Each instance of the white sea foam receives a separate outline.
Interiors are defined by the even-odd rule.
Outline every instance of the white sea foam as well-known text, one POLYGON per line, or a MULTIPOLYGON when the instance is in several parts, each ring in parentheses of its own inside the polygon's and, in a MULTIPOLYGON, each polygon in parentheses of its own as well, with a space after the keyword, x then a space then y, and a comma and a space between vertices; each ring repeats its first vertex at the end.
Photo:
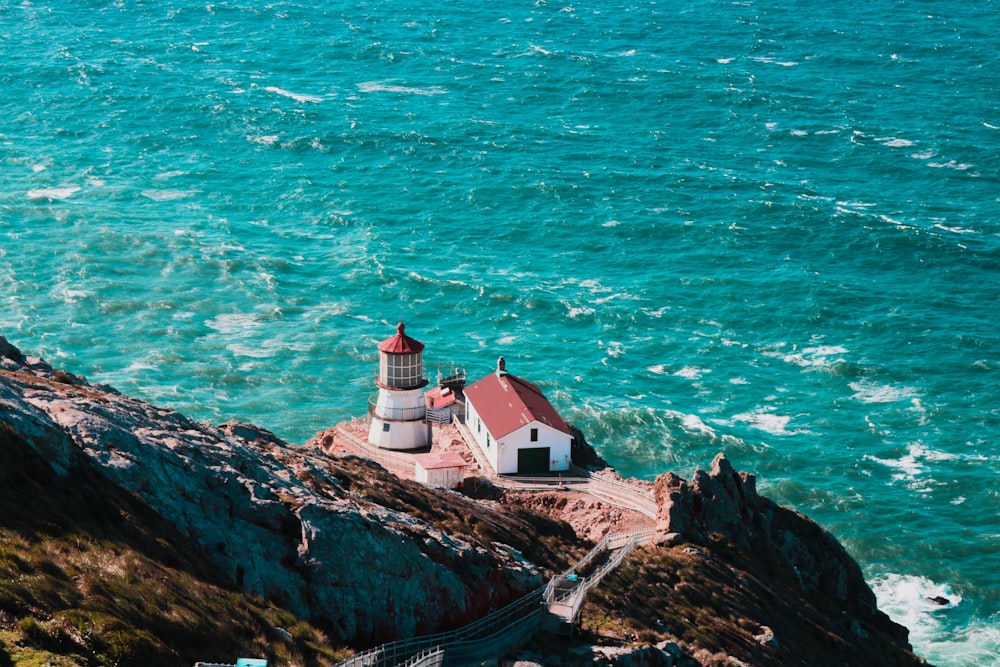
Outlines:
POLYGON ((438 86, 434 86, 427 88, 422 88, 403 86, 385 82, 370 81, 358 83, 357 88, 363 93, 386 92, 402 94, 409 94, 429 96, 434 95, 444 94, 448 91, 438 86))
POLYGON ((837 345, 825 345, 804 348, 781 356, 782 360, 806 368, 821 369, 828 368, 839 362, 843 362, 843 356, 848 352, 847 348, 837 345))
POLYGON ((583 316, 589 316, 595 314, 595 309, 591 307, 587 306, 576 307, 568 306, 568 316, 572 319, 577 319, 583 316))
POLYGON ((264 90, 275 94, 290 98, 298 102, 318 103, 323 101, 323 98, 315 95, 301 94, 292 92, 273 86, 268 86, 264 90))
POLYGON ((908 147, 913 145, 913 141, 895 137, 881 137, 874 139, 886 146, 893 147, 908 147))
POLYGON ((71 186, 65 187, 43 188, 29 190, 27 193, 28 199, 38 199, 61 200, 67 199, 71 197, 75 194, 80 191, 81 187, 71 186))
POLYGON ((868 380, 849 383, 849 387, 855 392, 850 398, 866 403, 888 403, 915 398, 916 389, 912 387, 900 387, 878 383, 868 380))
POLYGON ((149 189, 140 191, 142 196, 154 201, 170 201, 183 199, 191 197, 195 195, 196 191, 172 190, 154 190, 149 189))
POLYGON ((871 587, 877 598, 879 608, 893 620, 909 629, 911 642, 918 654, 933 664, 992 665, 1000 664, 1000 615, 994 614, 992 618, 984 618, 956 627, 951 617, 954 611, 963 607, 963 597, 953 591, 949 585, 935 582, 924 576, 890 573, 871 578, 871 587))
POLYGON ((279 139, 279 135, 260 135, 256 136, 247 136, 247 140, 251 142, 251 143, 255 143, 269 146, 277 143, 279 139))
POLYGON ((960 163, 955 160, 951 160, 947 162, 930 162, 926 165, 933 168, 947 168, 959 171, 964 171, 972 168, 972 164, 960 163))
POLYGON ((717 57, 716 62, 720 64, 727 64, 732 63, 735 59, 731 57, 727 58, 718 58, 717 57))
POLYGON ((687 414, 688 415, 683 415, 682 422, 686 430, 693 432, 709 435, 715 435, 715 431, 710 427, 697 415, 687 414))
POLYGON ((978 231, 972 229, 950 226, 945 225, 941 223, 937 223, 933 226, 939 229, 953 233, 960 234, 974 234, 978 231))
POLYGON ((225 335, 244 334, 259 327, 261 323, 257 320, 257 316, 252 313, 230 313, 228 314, 221 314, 210 320, 205 320, 205 325, 221 334, 225 335))
POLYGON ((686 366, 681 369, 673 373, 674 376, 689 379, 696 379, 705 373, 710 372, 710 370, 700 368, 692 366, 686 366))
POLYGON ((732 418, 734 422, 741 422, 759 430, 775 435, 791 435, 802 431, 788 431, 787 427, 791 419, 789 416, 778 415, 768 410, 760 410, 758 411, 743 413, 736 415, 732 418))
POLYGON ((179 170, 175 170, 171 171, 163 172, 153 175, 155 180, 161 180, 174 178, 180 176, 186 175, 187 172, 179 170))

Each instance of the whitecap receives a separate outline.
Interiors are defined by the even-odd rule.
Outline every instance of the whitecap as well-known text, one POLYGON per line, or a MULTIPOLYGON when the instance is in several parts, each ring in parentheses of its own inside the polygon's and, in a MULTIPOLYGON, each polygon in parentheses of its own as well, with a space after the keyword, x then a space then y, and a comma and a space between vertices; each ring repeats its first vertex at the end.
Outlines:
POLYGON ((295 93, 273 86, 269 86, 265 88, 265 90, 272 93, 290 98, 298 102, 318 103, 323 101, 322 97, 312 95, 295 93))
POLYGON ((76 193, 80 191, 81 187, 71 186, 66 187, 42 188, 29 190, 26 195, 31 199, 39 199, 62 200, 70 198, 76 193))
POLYGON ((175 171, 162 172, 155 175, 154 179, 158 180, 169 179, 179 176, 187 175, 187 172, 179 170, 173 170, 175 171))
POLYGON ((689 379, 696 379, 705 373, 711 371, 693 366, 686 366, 681 369, 673 373, 673 376, 689 379))
POLYGON ((193 191, 171 190, 142 190, 141 195, 154 201, 172 201, 192 197, 196 193, 193 191))
POLYGON ((800 63, 793 61, 779 61, 774 64, 785 67, 791 67, 796 66, 800 63))
POLYGON ((660 375, 668 375, 669 373, 665 365, 661 364, 649 366, 645 369, 653 374, 660 375))
POLYGON ((802 367, 819 369, 828 368, 835 364, 843 361, 842 355, 848 352, 846 348, 836 345, 824 345, 805 348, 801 350, 783 355, 782 360, 802 367))
POLYGON ((733 421, 745 423, 750 426, 759 430, 775 435, 789 435, 794 433, 787 431, 787 426, 791 419, 789 416, 778 415, 768 411, 758 411, 754 412, 742 413, 733 417, 733 421))
POLYGON ((517 337, 512 335, 508 335, 501 338, 496 342, 500 345, 507 345, 511 344, 515 342, 517 337))
POLYGON ((972 234, 977 233, 976 230, 958 227, 948 226, 941 223, 936 223, 933 227, 946 231, 958 234, 972 234))
POLYGON ((791 130, 790 134, 794 136, 808 136, 809 132, 804 130, 791 130))
POLYGON ((625 354, 625 347, 622 343, 614 341, 610 341, 607 345, 607 352, 610 357, 615 358, 619 358, 625 354))
POLYGON ((420 88, 396 85, 382 82, 363 82, 357 84, 357 88, 362 92, 366 93, 379 92, 388 92, 402 94, 409 94, 429 96, 432 95, 445 94, 447 91, 438 86, 434 86, 429 88, 420 88))
POLYGON ((229 313, 219 315, 212 319, 204 322, 206 326, 222 334, 241 334, 260 326, 256 315, 251 313, 229 313))
POLYGON ((849 387, 855 392, 850 398, 866 403, 889 403, 914 398, 916 390, 911 387, 899 387, 866 380, 862 381, 849 383, 849 387))
POLYGON ((259 136, 248 136, 247 139, 252 143, 256 143, 269 146, 277 143, 279 139, 278 135, 261 135, 259 136))
POLYGON ((718 58, 717 57, 716 62, 720 64, 727 64, 732 63, 735 59, 731 57, 727 58, 718 58))
POLYGON ((257 358, 267 358, 275 356, 278 350, 274 346, 262 345, 255 345, 241 344, 233 343, 225 347, 236 356, 240 357, 257 358))
POLYGON ((710 427, 697 415, 684 415, 682 421, 684 427, 689 431, 710 435, 715 435, 715 431, 710 427))
POLYGON ((743 377, 739 377, 729 379, 730 384, 740 386, 748 385, 751 383, 743 377))
POLYGON ((891 147, 908 147, 913 145, 913 142, 909 140, 893 137, 880 137, 875 140, 885 145, 891 147))
POLYGON ((914 443, 909 446, 907 453, 896 459, 887 459, 865 454, 864 459, 878 463, 896 471, 892 476, 892 481, 905 481, 912 482, 927 469, 925 464, 920 460, 924 458, 925 450, 922 445, 914 443))
POLYGON ((592 315, 597 311, 590 307, 585 306, 583 307, 569 307, 568 316, 572 319, 576 319, 582 316, 587 316, 592 315))
POLYGON ((615 227, 620 225, 619 221, 615 220, 610 220, 602 224, 603 227, 615 227))
POLYGON ((929 162, 927 166, 934 168, 947 168, 954 169, 958 171, 964 171, 972 168, 972 165, 965 163, 960 163, 954 160, 951 160, 945 163, 937 162, 929 162))

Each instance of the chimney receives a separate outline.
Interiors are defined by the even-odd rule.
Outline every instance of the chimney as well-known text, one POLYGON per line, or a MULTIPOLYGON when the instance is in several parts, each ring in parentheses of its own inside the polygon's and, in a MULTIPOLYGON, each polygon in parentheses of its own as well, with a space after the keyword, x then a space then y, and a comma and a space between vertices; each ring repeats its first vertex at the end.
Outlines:
POLYGON ((506 375, 506 363, 504 357, 500 356, 497 362, 497 375, 506 375))

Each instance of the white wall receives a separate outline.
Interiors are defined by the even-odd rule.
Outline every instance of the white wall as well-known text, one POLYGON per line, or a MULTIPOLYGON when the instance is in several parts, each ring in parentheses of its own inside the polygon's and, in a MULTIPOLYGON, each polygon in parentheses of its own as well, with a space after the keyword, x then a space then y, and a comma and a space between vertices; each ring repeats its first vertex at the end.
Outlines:
POLYGON ((550 448, 549 463, 550 472, 569 470, 571 450, 571 436, 538 421, 533 421, 502 438, 499 449, 499 461, 496 469, 499 474, 513 474, 517 472, 518 456, 518 450, 525 448, 535 448, 546 447, 550 448), (538 428, 538 441, 530 441, 530 433, 532 428, 538 428))
POLYGON ((485 423, 483 424, 474 406, 471 401, 467 401, 466 408, 466 425, 480 447, 493 469, 497 472, 497 459, 498 447, 496 442, 490 435, 489 439, 490 445, 487 447, 487 438, 488 434, 485 423))

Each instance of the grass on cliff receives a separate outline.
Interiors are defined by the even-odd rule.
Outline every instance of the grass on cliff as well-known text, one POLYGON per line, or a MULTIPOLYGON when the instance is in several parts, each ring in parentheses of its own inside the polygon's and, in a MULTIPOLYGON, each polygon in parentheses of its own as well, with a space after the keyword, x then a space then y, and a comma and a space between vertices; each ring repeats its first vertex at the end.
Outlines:
POLYGON ((328 648, 323 632, 266 601, 239 593, 172 526, 143 504, 85 467, 74 470, 69 477, 58 477, 10 425, 0 421, 0 667, 15 665, 110 667, 116 665, 189 666, 198 660, 232 662, 239 656, 267 657, 274 665, 329 665, 342 656, 328 648))

